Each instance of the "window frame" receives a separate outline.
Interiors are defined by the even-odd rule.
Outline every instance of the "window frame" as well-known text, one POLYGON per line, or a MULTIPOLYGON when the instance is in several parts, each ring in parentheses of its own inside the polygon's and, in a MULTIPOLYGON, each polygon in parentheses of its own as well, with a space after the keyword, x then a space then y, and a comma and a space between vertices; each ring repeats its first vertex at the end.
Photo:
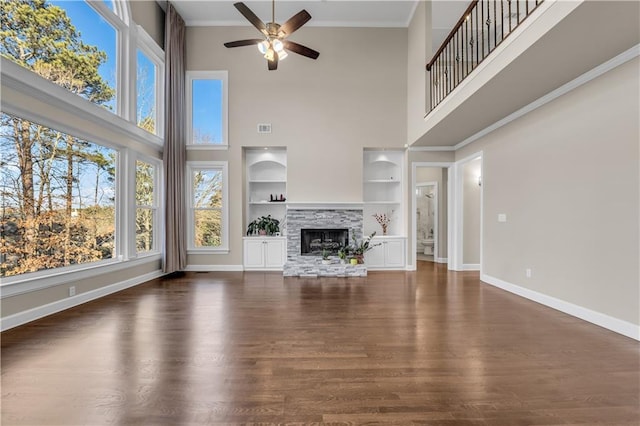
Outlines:
POLYGON ((228 71, 224 70, 213 70, 209 71, 186 71, 186 80, 185 84, 186 100, 186 144, 187 150, 224 150, 229 148, 228 127, 228 71), (223 142, 218 144, 193 144, 193 96, 192 89, 194 80, 221 80, 223 88, 222 93, 222 125, 223 129, 222 134, 223 138, 223 142))
MULTIPOLYGON (((5 286, 14 284, 27 283, 39 280, 43 282, 34 289, 44 288, 56 284, 49 284, 53 282, 57 282, 56 277, 75 272, 79 272, 122 262, 126 248, 118 241, 122 239, 122 215, 121 210, 125 203, 125 193, 120 189, 123 185, 123 172, 127 159, 127 154, 126 150, 99 137, 95 137, 88 132, 76 129, 63 123, 48 119, 32 113, 16 112, 16 108, 7 107, 4 103, 0 111, 48 128, 113 150, 116 152, 115 165, 115 179, 114 186, 115 190, 114 211, 114 253, 112 258, 42 270, 6 277, 0 277, 0 287, 5 297, 5 286), (48 278, 53 277, 53 281, 48 278)), ((73 97, 75 95, 69 92, 73 97)))
POLYGON ((133 219, 133 253, 135 253, 135 257, 142 257, 160 253, 162 245, 161 237, 163 233, 159 231, 159 224, 163 223, 163 210, 160 202, 162 195, 162 162, 156 159, 146 156, 137 153, 134 160, 136 164, 135 168, 137 169, 137 160, 146 163, 153 167, 153 205, 149 206, 144 206, 138 205, 135 199, 135 191, 137 184, 134 176, 133 190, 134 196, 132 217, 133 219), (144 252, 139 252, 137 249, 135 227, 136 214, 138 208, 147 208, 153 210, 152 246, 151 250, 144 252))
MULTIPOLYGON (((156 102, 164 106, 164 51, 154 42, 149 46, 145 37, 146 33, 130 19, 130 7, 128 1, 114 0, 115 11, 111 10, 102 0, 87 0, 87 4, 99 13, 117 31, 116 60, 118 86, 117 90, 116 113, 75 94, 4 57, 0 58, 0 83, 2 87, 2 102, 1 111, 99 145, 116 150, 115 201, 115 245, 113 258, 5 277, 0 277, 0 287, 3 298, 21 294, 131 268, 160 260, 163 246, 163 234, 157 225, 155 239, 157 252, 143 252, 138 257, 135 248, 135 232, 131 233, 131 226, 135 224, 135 171, 130 168, 137 158, 156 164, 156 185, 157 223, 164 224, 163 172, 161 151, 164 143, 163 137, 148 132, 138 127, 135 115, 135 100, 137 95, 135 80, 128 77, 137 72, 135 57, 137 48, 148 49, 161 64, 156 69, 161 75, 155 80, 158 87, 156 102)), ((163 121, 163 109, 157 109, 159 121, 163 121)), ((159 122, 160 135, 163 130, 163 124, 159 122)))
POLYGON ((187 254, 229 254, 229 204, 228 189, 229 185, 228 176, 228 161, 187 161, 185 170, 186 174, 185 182, 186 186, 187 226, 187 254), (222 172, 222 181, 223 185, 222 190, 221 227, 221 244, 217 247, 196 247, 195 242, 195 208, 193 205, 193 173, 200 170, 216 170, 222 172))
POLYGON ((165 53, 155 41, 140 25, 136 25, 135 30, 135 48, 132 49, 134 67, 132 67, 132 72, 135 72, 135 78, 131 79, 133 87, 130 99, 133 105, 131 107, 133 123, 138 127, 137 118, 137 71, 138 67, 137 58, 137 50, 140 50, 155 66, 155 108, 156 112, 155 133, 152 133, 162 138, 164 135, 164 86, 165 64, 165 53))

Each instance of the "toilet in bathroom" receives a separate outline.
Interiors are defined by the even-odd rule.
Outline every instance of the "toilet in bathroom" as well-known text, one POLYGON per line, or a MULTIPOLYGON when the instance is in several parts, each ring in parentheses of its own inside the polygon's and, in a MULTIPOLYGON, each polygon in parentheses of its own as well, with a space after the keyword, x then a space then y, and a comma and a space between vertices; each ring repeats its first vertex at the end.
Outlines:
POLYGON ((423 254, 428 255, 434 255, 434 239, 432 238, 427 238, 429 239, 425 239, 421 240, 421 244, 423 245, 424 249, 423 254))

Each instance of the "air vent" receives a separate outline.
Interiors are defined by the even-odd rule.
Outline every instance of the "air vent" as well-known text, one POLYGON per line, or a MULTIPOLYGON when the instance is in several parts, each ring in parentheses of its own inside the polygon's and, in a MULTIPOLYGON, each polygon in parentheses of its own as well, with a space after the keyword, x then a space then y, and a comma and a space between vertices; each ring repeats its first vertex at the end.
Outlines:
POLYGON ((259 134, 268 134, 272 132, 272 127, 270 123, 262 123, 257 125, 257 130, 259 134))

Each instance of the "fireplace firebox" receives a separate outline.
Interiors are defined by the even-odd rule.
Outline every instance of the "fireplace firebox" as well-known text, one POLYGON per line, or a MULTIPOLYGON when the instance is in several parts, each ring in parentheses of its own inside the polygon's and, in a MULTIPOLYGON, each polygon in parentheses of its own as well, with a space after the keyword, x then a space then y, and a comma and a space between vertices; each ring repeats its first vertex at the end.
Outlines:
POLYGON ((348 229, 313 229, 303 228, 301 231, 301 256, 321 256, 326 251, 330 255, 337 255, 340 248, 347 247, 349 239, 349 233, 348 229))

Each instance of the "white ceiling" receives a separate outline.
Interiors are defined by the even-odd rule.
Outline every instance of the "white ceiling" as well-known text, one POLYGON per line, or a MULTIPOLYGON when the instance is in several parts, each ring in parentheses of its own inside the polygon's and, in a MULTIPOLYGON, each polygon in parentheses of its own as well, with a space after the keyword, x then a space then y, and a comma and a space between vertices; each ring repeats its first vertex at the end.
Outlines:
MULTIPOLYGON (((276 0, 276 21, 282 23, 302 9, 306 9, 313 18, 305 25, 312 26, 337 27, 407 27, 419 1, 409 0, 276 0)), ((188 26, 245 26, 250 25, 234 7, 235 0, 170 0, 183 18, 188 26)), ((433 51, 438 48, 469 4, 468 0, 432 1, 433 31, 433 51)), ((271 21, 271 0, 252 0, 244 2, 253 12, 265 22, 271 21)), ((166 2, 157 0, 162 5, 166 2)))

